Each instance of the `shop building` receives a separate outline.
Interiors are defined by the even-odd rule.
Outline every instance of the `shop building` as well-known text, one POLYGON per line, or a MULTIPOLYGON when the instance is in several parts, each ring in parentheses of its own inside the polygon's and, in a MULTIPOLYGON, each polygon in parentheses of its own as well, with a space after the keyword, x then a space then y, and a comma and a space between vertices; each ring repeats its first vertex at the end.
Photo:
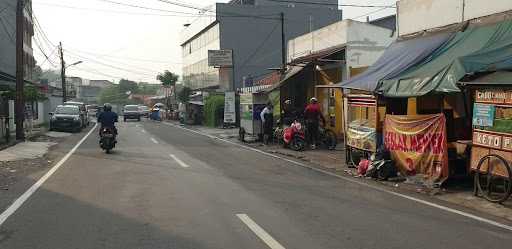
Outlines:
MULTIPOLYGON (((341 20, 342 14, 341 10, 328 6, 303 3, 289 3, 261 0, 252 1, 231 1, 227 3, 217 3, 209 9, 204 11, 204 16, 198 18, 186 26, 181 34, 181 41, 183 64, 183 83, 194 90, 209 89, 219 89, 223 91, 242 87, 243 77, 251 77, 257 82, 259 76, 267 73, 269 67, 282 67, 282 55, 281 46, 282 42, 281 29, 284 28, 285 41, 316 29, 341 20), (208 50, 219 50, 222 49, 233 50, 234 73, 232 68, 216 68, 208 66, 208 50), (284 14, 284 21, 282 26, 280 14, 284 14)), ((325 3, 337 4, 337 0, 329 0, 325 3)))
POLYGON ((280 100, 290 99, 296 109, 303 110, 311 97, 316 96, 319 100, 329 128, 334 130, 338 137, 343 137, 343 118, 341 90, 329 87, 336 83, 347 80, 364 71, 377 60, 387 47, 395 38, 393 30, 353 20, 343 20, 290 40, 288 44, 288 61, 289 69, 285 74, 281 82, 274 87, 280 87, 280 100))

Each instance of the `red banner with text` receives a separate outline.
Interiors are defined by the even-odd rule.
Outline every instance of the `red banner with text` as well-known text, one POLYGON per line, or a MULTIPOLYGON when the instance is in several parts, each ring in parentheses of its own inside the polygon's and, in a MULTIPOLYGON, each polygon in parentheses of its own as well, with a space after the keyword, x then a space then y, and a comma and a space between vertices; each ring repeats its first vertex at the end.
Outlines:
POLYGON ((434 115, 386 115, 384 130, 384 142, 387 150, 389 150, 396 165, 400 172, 405 175, 421 175, 429 184, 439 184, 448 178, 449 171, 448 166, 446 120, 443 114, 436 114, 434 115))

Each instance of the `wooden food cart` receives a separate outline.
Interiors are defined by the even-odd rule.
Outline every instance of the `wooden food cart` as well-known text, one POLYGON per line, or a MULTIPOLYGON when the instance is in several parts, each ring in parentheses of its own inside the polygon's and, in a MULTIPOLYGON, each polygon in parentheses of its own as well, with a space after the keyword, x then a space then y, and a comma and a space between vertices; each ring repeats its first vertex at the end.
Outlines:
MULTIPOLYGON (((511 171, 512 159, 512 78, 501 78, 511 81, 507 84, 496 82, 484 82, 479 79, 479 82, 472 82, 469 88, 473 96, 473 112, 472 121, 473 127, 471 157, 471 169, 475 174, 475 195, 480 195, 492 202, 502 202, 508 199, 512 191, 512 175, 511 171)), ((512 73, 508 73, 511 77, 512 73)), ((503 74, 499 72, 497 74, 503 74)))
POLYGON ((382 145, 382 127, 383 123, 379 121, 378 97, 370 94, 346 94, 344 96, 345 118, 344 116, 345 124, 346 158, 346 163, 356 166, 361 158, 367 158, 372 154, 376 152, 380 145, 382 145))

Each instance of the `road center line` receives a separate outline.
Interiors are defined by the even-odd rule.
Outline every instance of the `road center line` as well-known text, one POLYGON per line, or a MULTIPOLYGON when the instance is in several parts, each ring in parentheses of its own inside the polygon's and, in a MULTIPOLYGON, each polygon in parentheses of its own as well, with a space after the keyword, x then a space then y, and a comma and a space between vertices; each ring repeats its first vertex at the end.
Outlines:
POLYGON ((146 130, 142 129, 141 131, 142 133, 146 133, 146 130))
POLYGON ((60 168, 76 151, 81 144, 88 138, 91 133, 95 130, 98 125, 96 123, 93 128, 77 143, 74 147, 43 176, 24 193, 9 206, 0 216, 0 226, 13 214, 23 205, 25 201, 26 201, 60 168))
MULTIPOLYGON (((448 212, 463 216, 474 220, 501 228, 507 230, 512 231, 512 226, 497 222, 493 220, 485 218, 469 213, 421 199, 407 195, 391 191, 380 187, 374 186, 364 182, 357 180, 352 179, 348 177, 343 176, 296 161, 286 158, 275 155, 264 151, 234 142, 220 138, 215 137, 215 139, 234 145, 275 158, 283 160, 291 163, 295 165, 310 169, 319 172, 338 178, 379 191, 383 192, 406 199, 448 212)), ((188 131, 197 134, 205 136, 211 138, 212 136, 208 134, 190 129, 185 127, 180 126, 169 123, 164 123, 170 126, 188 131)))
POLYGON ((177 157, 175 155, 171 154, 170 153, 170 157, 176 161, 180 166, 184 168, 188 168, 190 167, 189 165, 185 163, 177 157))
POLYGON ((155 138, 150 138, 151 141, 156 144, 160 144, 159 143, 155 138))
POLYGON ((236 214, 237 217, 253 232, 270 248, 273 249, 286 249, 278 242, 269 234, 262 228, 256 223, 246 214, 236 214))

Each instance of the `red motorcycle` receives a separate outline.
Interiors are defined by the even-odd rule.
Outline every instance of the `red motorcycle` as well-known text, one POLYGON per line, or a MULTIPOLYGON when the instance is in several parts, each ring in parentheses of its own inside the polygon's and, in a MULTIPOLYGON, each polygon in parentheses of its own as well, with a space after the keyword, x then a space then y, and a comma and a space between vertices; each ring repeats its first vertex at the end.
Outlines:
POLYGON ((290 148, 295 151, 300 151, 304 150, 306 146, 305 135, 302 124, 298 121, 294 121, 291 125, 290 127, 285 128, 283 132, 283 136, 284 146, 290 148))

